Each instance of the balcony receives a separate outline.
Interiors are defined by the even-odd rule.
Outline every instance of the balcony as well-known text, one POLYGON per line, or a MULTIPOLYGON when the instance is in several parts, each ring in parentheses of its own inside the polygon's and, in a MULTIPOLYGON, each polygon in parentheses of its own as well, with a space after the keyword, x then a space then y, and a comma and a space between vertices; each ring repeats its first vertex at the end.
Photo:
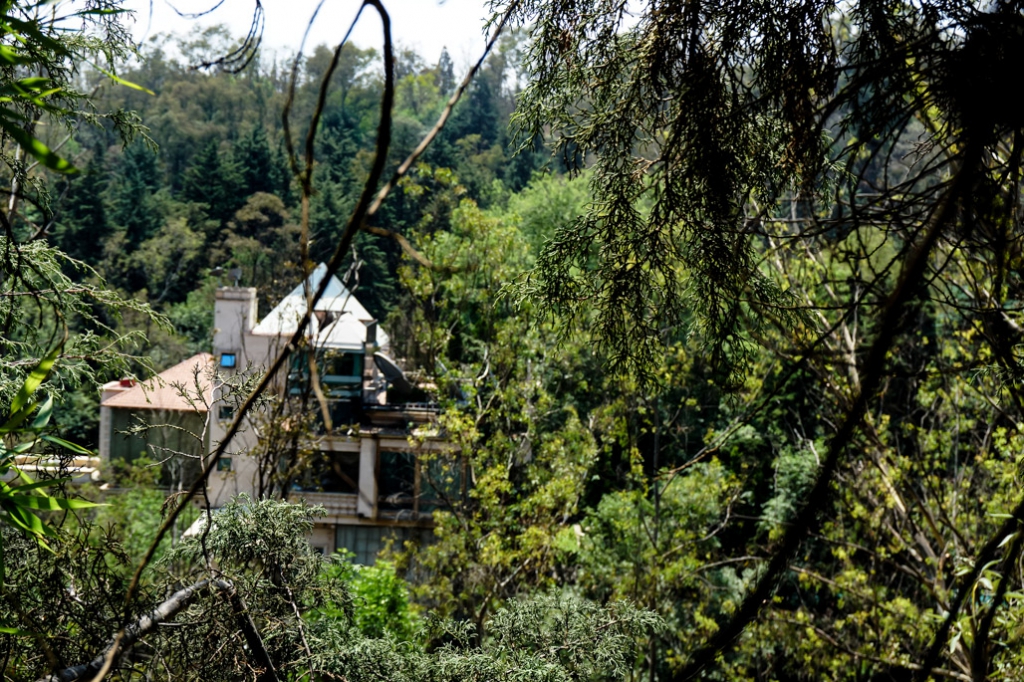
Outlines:
POLYGON ((345 493, 317 492, 295 491, 289 496, 291 501, 303 500, 309 506, 321 505, 325 508, 327 517, 356 517, 357 494, 345 493))

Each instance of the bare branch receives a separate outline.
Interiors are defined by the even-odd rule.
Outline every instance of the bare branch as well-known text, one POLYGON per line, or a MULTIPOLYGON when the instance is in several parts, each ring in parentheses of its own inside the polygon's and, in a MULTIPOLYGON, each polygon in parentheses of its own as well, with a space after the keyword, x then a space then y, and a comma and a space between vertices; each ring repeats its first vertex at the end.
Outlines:
POLYGON ((215 587, 219 589, 233 588, 230 583, 220 580, 202 580, 176 592, 152 611, 141 616, 133 623, 115 637, 102 655, 87 663, 69 667, 59 671, 48 677, 42 678, 36 682, 74 682, 96 674, 105 669, 109 670, 108 658, 111 663, 116 662, 121 655, 141 639, 154 631, 158 625, 172 618, 189 605, 197 594, 210 587, 215 587))
MULTIPOLYGON (((880 315, 880 334, 871 347, 864 365, 868 370, 862 380, 862 388, 830 442, 828 452, 817 478, 799 515, 787 529, 779 550, 774 554, 756 586, 745 598, 733 617, 719 629, 706 645, 696 651, 685 668, 673 679, 686 680, 694 678, 706 667, 712 664, 720 652, 731 646, 750 622, 756 618, 763 605, 769 601, 779 579, 787 568, 791 558, 815 526, 819 515, 830 497, 831 486, 843 454, 859 427, 869 404, 881 384, 886 368, 886 357, 895 340, 904 308, 915 294, 925 272, 928 258, 943 231, 954 218, 960 199, 969 192, 982 154, 979 145, 971 145, 965 152, 958 172, 947 188, 942 200, 936 208, 920 242, 913 248, 897 283, 880 315)), ((924 675, 935 665, 935 658, 929 656, 923 665, 924 675)))

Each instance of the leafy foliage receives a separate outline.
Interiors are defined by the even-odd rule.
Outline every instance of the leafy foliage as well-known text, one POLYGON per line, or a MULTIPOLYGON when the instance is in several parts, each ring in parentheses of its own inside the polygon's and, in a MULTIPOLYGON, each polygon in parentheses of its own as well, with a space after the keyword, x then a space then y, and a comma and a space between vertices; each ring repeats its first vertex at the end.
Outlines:
MULTIPOLYGON (((38 447, 47 445, 77 455, 91 455, 90 451, 47 432, 54 409, 54 401, 51 396, 40 404, 33 397, 40 384, 48 378, 60 353, 59 346, 40 362, 27 377, 21 388, 10 404, 10 412, 5 422, 0 426, 0 478, 0 508, 3 512, 2 521, 36 540, 42 547, 48 547, 43 539, 55 537, 55 531, 39 512, 81 509, 96 506, 89 501, 48 494, 45 489, 60 486, 71 478, 34 480, 24 471, 25 465, 36 464, 48 458, 53 462, 56 455, 39 452, 38 447)), ((0 539, 0 585, 4 582, 5 571, 4 547, 0 539)))
MULTIPOLYGON (((263 667, 243 616, 248 613, 282 676, 360 679, 591 679, 680 676, 702 667, 710 679, 869 680, 936 674, 951 679, 1020 678, 1020 313, 1020 117, 999 94, 1019 66, 1020 12, 1012 5, 859 2, 838 6, 803 3, 500 3, 529 25, 495 53, 439 138, 356 243, 349 279, 374 316, 383 319, 410 372, 444 407, 438 425, 454 448, 421 457, 423 484, 436 499, 433 542, 397 548, 373 569, 323 563, 303 542, 315 513, 262 500, 233 505, 165 554, 137 609, 153 608, 182 585, 202 585, 175 622, 132 651, 139 672, 189 676, 199 660, 206 680, 257 676, 263 667), (518 158, 509 160, 505 123, 514 105, 518 158), (551 148, 550 172, 535 172, 551 148)), ((69 324, 68 349, 83 343, 45 387, 55 391, 133 366, 98 338, 145 329, 144 352, 165 360, 205 347, 217 267, 238 268, 267 301, 298 280, 296 202, 283 167, 276 113, 286 90, 280 66, 256 60, 240 74, 190 72, 155 43, 127 76, 158 94, 119 88, 101 101, 142 111, 161 147, 117 149, 109 129, 82 129, 76 136, 87 173, 35 185, 65 202, 52 227, 27 208, 8 240, 31 258, 11 260, 0 305, 12 333, 4 335, 9 400, 69 324), (173 334, 151 327, 144 302, 169 315, 173 334), (31 237, 38 229, 91 270, 31 237), (91 220, 103 253, 80 248, 91 220), (120 290, 120 298, 101 289, 100 275, 120 290)), ((120 611, 128 556, 156 521, 160 495, 150 490, 101 515, 88 541, 62 535, 50 555, 13 561, 3 621, 52 635, 55 661, 93 661, 129 616, 120 611)), ((373 50, 343 48, 317 138, 311 254, 329 252, 370 164, 380 80, 373 50)), ((408 51, 398 56, 394 154, 410 151, 453 87, 450 59, 435 66, 408 51)), ((292 441, 261 450, 268 492, 285 493, 318 453, 273 413, 264 431, 292 441)), ((309 113, 332 54, 324 47, 302 62, 293 110, 309 113)), ((58 668, 19 639, 11 659, 16 677, 58 668)), ((205 58, 229 39, 213 30, 186 43, 182 54, 205 58)))
MULTIPOLYGON (((491 679, 521 679, 524 671, 552 680, 617 678, 629 666, 636 634, 660 626, 657 616, 622 603, 607 609, 581 600, 548 596, 509 605, 491 618, 493 637, 479 647, 467 640, 468 630, 453 623, 433 622, 430 627, 447 634, 447 643, 431 652, 394 638, 393 633, 365 634, 358 622, 363 604, 351 597, 337 572, 310 548, 301 529, 309 527, 316 510, 280 502, 241 500, 227 505, 203 534, 186 538, 162 560, 167 572, 146 594, 142 612, 153 612, 173 588, 212 569, 223 587, 192 592, 173 615, 174 625, 147 632, 145 647, 115 668, 122 676, 145 670, 169 672, 183 679, 225 680, 259 672, 252 664, 253 651, 237 633, 237 622, 246 617, 258 628, 273 665, 280 675, 344 676, 350 680, 415 679, 453 680, 486 674, 491 679)), ((21 638, 9 643, 13 671, 30 678, 62 661, 90 660, 104 645, 103 628, 109 637, 118 623, 120 602, 109 592, 125 588, 117 579, 117 565, 101 560, 114 544, 98 549, 67 536, 54 555, 34 554, 30 547, 20 546, 10 574, 22 589, 4 594, 3 613, 32 611, 38 635, 78 630, 78 637, 56 637, 41 655, 26 655, 34 644, 21 638), (75 587, 69 597, 66 584, 75 587)), ((365 603, 369 623, 376 607, 365 603)), ((214 585, 200 580, 193 585, 214 585)))

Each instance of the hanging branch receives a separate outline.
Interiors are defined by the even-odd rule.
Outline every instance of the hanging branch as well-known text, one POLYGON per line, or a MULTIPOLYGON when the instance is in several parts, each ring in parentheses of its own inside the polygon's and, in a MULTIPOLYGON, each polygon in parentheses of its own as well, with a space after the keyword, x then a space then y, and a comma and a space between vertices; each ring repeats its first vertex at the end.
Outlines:
MULTIPOLYGON (((383 175, 390 143, 392 122, 391 112, 394 99, 394 58, 389 15, 380 0, 364 0, 363 7, 372 6, 381 17, 383 29, 385 80, 381 104, 374 161, 357 204, 348 220, 335 250, 327 264, 327 270, 288 343, 281 349, 257 385, 238 409, 222 440, 209 456, 209 460, 189 490, 180 497, 177 504, 165 518, 134 574, 125 597, 125 622, 139 587, 142 573, 152 560, 157 548, 182 511, 204 487, 209 477, 250 411, 294 350, 302 344, 316 303, 321 299, 331 279, 338 271, 351 246, 353 240, 368 216, 373 215, 400 178, 441 130, 457 100, 454 94, 437 124, 379 192, 374 192, 383 175)), ((93 682, 100 682, 114 664, 116 646, 107 655, 93 682)), ((502 18, 498 28, 488 45, 489 50, 512 12, 508 11, 502 18)), ((465 91, 469 75, 457 92, 459 96, 465 91)), ((115 638, 115 642, 126 636, 127 626, 115 638)), ((295 170, 294 150, 290 149, 290 159, 295 170)))
POLYGON ((401 179, 442 130, 457 103, 479 70, 507 24, 512 14, 518 8, 519 0, 511 3, 499 20, 481 56, 469 71, 448 101, 434 126, 424 137, 419 144, 397 169, 386 185, 382 187, 367 214, 368 217, 375 215, 383 202, 401 179))
MULTIPOLYGON (((365 3, 361 5, 344 36, 335 49, 331 62, 321 80, 317 103, 311 118, 305 142, 304 167, 300 170, 293 143, 289 118, 294 98, 301 55, 310 30, 325 0, 320 0, 308 23, 292 66, 287 99, 282 110, 282 121, 289 164, 301 187, 300 250, 300 260, 303 276, 303 290, 307 305, 307 312, 312 311, 315 303, 311 296, 309 277, 312 269, 309 259, 310 227, 310 204, 313 193, 313 177, 315 154, 315 139, 331 80, 339 62, 343 49, 361 16, 365 3)), ((310 385, 317 399, 328 435, 332 428, 329 406, 321 388, 315 354, 309 354, 310 385)))
MULTIPOLYGON (((365 215, 376 186, 383 174, 391 137, 391 113, 394 97, 394 60, 389 15, 379 0, 365 0, 364 5, 372 5, 381 17, 383 26, 385 78, 374 162, 358 203, 350 217, 337 248, 328 265, 328 273, 322 280, 312 300, 314 304, 321 298, 331 278, 337 271, 365 215)), ((268 389, 274 377, 287 360, 291 352, 302 343, 312 312, 312 305, 299 321, 296 330, 287 344, 281 350, 258 384, 239 408, 234 419, 200 475, 174 508, 165 518, 131 580, 125 598, 125 620, 128 620, 131 604, 139 587, 142 573, 152 560, 158 546, 181 512, 202 489, 223 454, 262 393, 268 389)), ((108 673, 114 661, 116 646, 107 656, 104 665, 92 680, 99 682, 108 673)), ((117 639, 125 633, 123 629, 117 639)))
MULTIPOLYGON (((928 651, 922 663, 922 670, 915 678, 916 682, 926 682, 932 675, 930 669, 936 665, 946 644, 950 629, 957 618, 967 596, 971 593, 970 586, 976 582, 984 569, 993 559, 1007 537, 1016 532, 1020 523, 1024 522, 1024 499, 1022 499, 1013 510, 998 530, 985 545, 979 553, 970 572, 964 575, 952 591, 954 595, 947 614, 940 628, 934 635, 928 651)), ((1019 543, 1015 542, 1008 556, 1015 556, 1019 551, 1019 543)), ((999 604, 994 601, 990 612, 994 614, 994 610, 999 604)), ((1004 574, 1002 582, 1008 584, 1009 576, 1004 574)))
MULTIPOLYGON (((806 537, 815 527, 830 497, 831 488, 843 454, 852 441, 872 399, 880 386, 886 370, 886 358, 896 338, 905 307, 916 294, 925 274, 928 259, 941 234, 954 219, 961 199, 969 193, 981 154, 980 145, 970 144, 964 154, 961 165, 932 216, 923 237, 911 253, 897 283, 880 315, 879 324, 880 334, 872 346, 865 360, 866 373, 861 384, 861 389, 829 444, 828 451, 814 485, 806 498, 805 505, 787 529, 781 543, 755 587, 745 598, 731 619, 721 627, 705 645, 694 653, 687 666, 674 677, 677 681, 693 679, 731 645, 757 616, 763 605, 769 602, 779 580, 806 537)), ((922 664, 925 676, 936 661, 930 657, 922 664)), ((963 589, 957 598, 962 599, 963 589)))
MULTIPOLYGON (((513 12, 517 9, 519 1, 513 1, 498 21, 481 56, 471 68, 446 104, 435 124, 409 156, 400 165, 384 187, 382 187, 367 214, 368 219, 375 215, 385 199, 442 130, 459 100, 481 67, 506 26, 513 12)), ((436 265, 413 247, 405 237, 396 231, 374 226, 364 225, 363 228, 369 233, 394 239, 409 257, 431 270, 446 271, 443 267, 436 265)))

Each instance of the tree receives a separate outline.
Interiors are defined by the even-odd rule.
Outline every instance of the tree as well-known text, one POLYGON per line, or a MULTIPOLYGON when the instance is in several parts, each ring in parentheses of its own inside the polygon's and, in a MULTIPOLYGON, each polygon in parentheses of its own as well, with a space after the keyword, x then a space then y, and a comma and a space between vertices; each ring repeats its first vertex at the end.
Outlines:
POLYGON ((515 680, 525 673, 547 679, 616 679, 630 666, 634 634, 660 625, 657 617, 624 604, 605 608, 576 599, 537 598, 512 603, 489 619, 495 637, 481 647, 470 642, 471 629, 437 619, 429 625, 446 643, 428 652, 416 642, 401 642, 390 636, 369 636, 360 631, 373 608, 363 609, 359 597, 350 594, 338 567, 316 554, 296 528, 309 527, 317 510, 275 501, 239 501, 224 507, 201 537, 190 537, 169 552, 161 580, 146 589, 145 603, 119 643, 109 639, 121 618, 120 607, 103 593, 106 583, 118 579, 119 563, 100 559, 89 545, 69 545, 50 558, 20 542, 10 570, 26 589, 8 595, 0 613, 32 613, 34 627, 50 636, 75 629, 77 637, 48 636, 44 655, 31 639, 17 638, 10 647, 11 671, 26 679, 65 680, 89 679, 101 670, 110 653, 114 674, 151 673, 174 674, 182 679, 225 680, 248 676, 269 680, 309 674, 312 679, 458 679, 486 675, 488 679, 515 680), (69 595, 66 580, 76 587, 69 595))
POLYGON ((104 111, 78 87, 85 72, 90 70, 108 79, 120 80, 113 71, 97 65, 98 60, 113 62, 129 54, 130 41, 116 11, 116 2, 90 8, 64 8, 59 12, 40 12, 34 3, 7 2, 0 9, 0 32, 10 44, 2 50, 0 65, 4 78, 4 105, 0 110, 0 166, 8 197, 0 211, 0 253, 0 362, 5 370, 0 375, 0 394, 11 401, 30 370, 60 344, 73 359, 60 363, 46 388, 54 393, 93 377, 98 367, 126 368, 124 349, 132 337, 113 334, 104 322, 120 308, 142 311, 145 307, 125 300, 98 284, 73 282, 68 275, 94 275, 94 271, 43 242, 55 227, 44 170, 66 175, 77 171, 62 150, 80 124, 106 122, 128 142, 141 131, 137 118, 120 110, 104 111), (68 325, 83 331, 68 338, 68 325))
MULTIPOLYGON (((862 504, 831 493, 837 481, 854 481, 865 466, 880 471, 876 484, 917 496, 917 502, 883 502, 878 489, 854 486, 877 514, 903 514, 901 525, 922 523, 936 511, 918 491, 934 474, 943 481, 958 480, 950 442, 939 468, 893 480, 891 462, 875 457, 899 435, 871 418, 897 384, 938 358, 915 333, 933 324, 945 334, 981 333, 988 345, 973 367, 1002 377, 999 388, 984 392, 1005 414, 1020 418, 1016 263, 1021 235, 1018 207, 1022 119, 998 97, 1003 78, 1019 69, 1022 19, 1015 5, 892 4, 866 0, 848 5, 717 3, 649 6, 631 23, 626 5, 598 1, 564 6, 543 2, 508 3, 500 7, 531 28, 526 62, 532 77, 515 116, 520 143, 548 133, 569 168, 591 167, 592 208, 552 240, 520 290, 576 321, 597 309, 600 337, 613 366, 654 382, 662 350, 688 332, 700 338, 722 386, 735 390, 755 379, 763 347, 774 357, 773 387, 748 407, 753 415, 770 408, 776 391, 810 369, 832 416, 805 435, 805 443, 823 439, 815 480, 798 495, 804 502, 766 554, 760 574, 732 613, 720 617, 713 636, 675 669, 682 680, 707 667, 757 618, 787 575, 800 585, 801 565, 824 548, 806 540, 841 523, 862 504)), ((950 632, 987 567, 1004 566, 996 598, 972 626, 968 667, 974 679, 1012 667, 991 631, 1016 573, 1009 570, 1021 549, 1013 540, 1023 508, 1016 499, 1001 506, 1008 519, 958 539, 962 576, 940 586, 931 619, 915 620, 917 638, 885 640, 900 656, 867 658, 827 632, 821 637, 871 669, 927 677, 937 670, 941 653, 961 646, 950 632)), ((953 522, 947 531, 934 530, 945 546, 961 530, 953 522)), ((834 572, 821 581, 841 591, 834 572)), ((877 543, 867 550, 887 557, 877 543)))
POLYGON ((154 195, 160 185, 157 170, 157 159, 153 148, 141 143, 137 143, 126 147, 119 161, 114 180, 110 188, 113 210, 110 215, 110 220, 123 234, 130 250, 134 250, 140 244, 154 235, 161 221, 154 195))
POLYGON ((454 65, 446 47, 443 47, 436 69, 436 77, 435 84, 442 96, 448 96, 454 90, 456 83, 454 73, 454 65))
MULTIPOLYGON (((32 398, 38 386, 48 378, 59 353, 55 350, 30 372, 17 394, 11 402, 8 416, 0 427, 0 475, 10 476, 15 486, 5 481, 0 482, 0 508, 4 510, 3 528, 19 531, 43 547, 48 547, 44 539, 58 536, 53 527, 42 516, 40 512, 88 508, 95 505, 85 500, 69 499, 61 495, 53 496, 46 493, 46 488, 58 487, 68 479, 34 480, 22 469, 21 462, 35 460, 45 455, 40 450, 46 446, 54 446, 61 454, 88 454, 89 452, 48 432, 55 402, 51 397, 40 403, 32 398)), ((6 572, 4 539, 0 535, 0 587, 5 580, 6 572)), ((10 628, 3 627, 7 634, 14 634, 10 628)))
POLYGON ((108 221, 106 208, 103 198, 107 188, 104 152, 100 147, 81 174, 63 178, 66 188, 66 193, 61 200, 53 233, 54 243, 67 255, 94 267, 99 263, 101 252, 95 245, 104 242, 110 234, 111 226, 108 221))
POLYGON ((280 191, 286 184, 284 170, 273 156, 265 130, 260 127, 254 127, 247 135, 241 136, 236 143, 232 152, 234 163, 238 168, 243 180, 244 190, 240 193, 244 196, 249 196, 257 192, 272 193, 280 191))
MULTIPOLYGON (((223 226, 242 205, 249 194, 248 189, 249 176, 246 175, 246 166, 230 155, 220 153, 218 141, 212 140, 193 157, 183 179, 182 194, 186 200, 204 204, 208 215, 223 226)), ((249 160, 259 162, 259 156, 249 160)), ((264 181, 270 181, 273 177, 266 177, 264 181)))
POLYGON ((282 201, 272 194, 257 193, 248 198, 244 205, 235 212, 233 218, 228 224, 223 247, 230 256, 231 262, 241 268, 246 282, 260 290, 260 300, 266 305, 285 295, 292 287, 301 266, 301 258, 297 247, 299 227, 292 223, 282 201))

